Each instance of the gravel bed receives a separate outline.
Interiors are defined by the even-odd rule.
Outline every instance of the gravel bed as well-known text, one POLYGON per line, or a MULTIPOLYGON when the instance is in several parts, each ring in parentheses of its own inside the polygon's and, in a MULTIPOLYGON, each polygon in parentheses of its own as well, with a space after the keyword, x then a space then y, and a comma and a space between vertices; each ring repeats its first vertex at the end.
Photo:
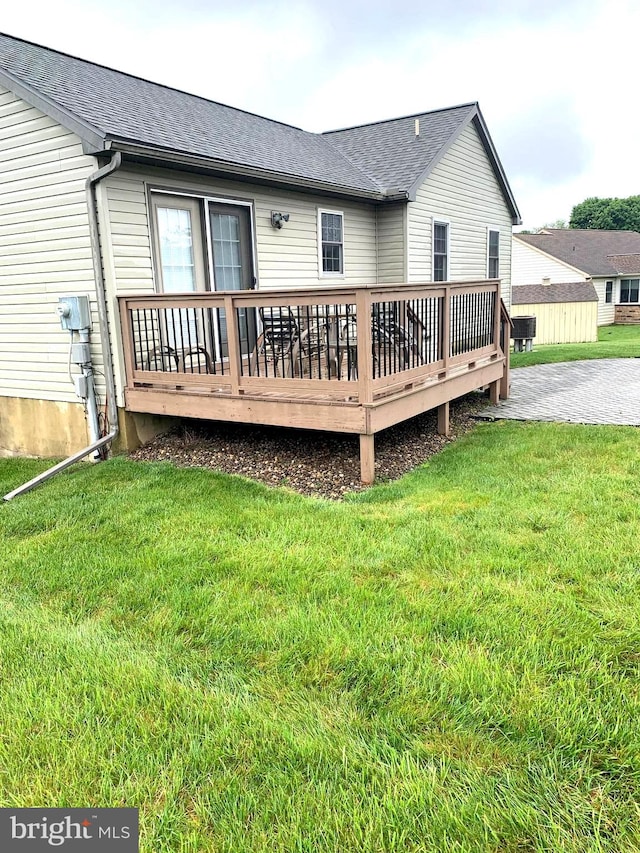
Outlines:
MULTIPOLYGON (((182 421, 178 428, 160 436, 131 454, 131 459, 147 461, 169 461, 180 467, 201 467, 244 476, 271 486, 283 486, 305 495, 340 500, 347 493, 367 489, 359 480, 359 436, 315 431, 203 421, 182 421)), ((452 402, 450 410, 451 435, 447 437, 437 435, 435 410, 399 424, 376 435, 376 482, 396 479, 421 464, 475 424, 475 418, 488 403, 486 396, 476 393, 452 402)))

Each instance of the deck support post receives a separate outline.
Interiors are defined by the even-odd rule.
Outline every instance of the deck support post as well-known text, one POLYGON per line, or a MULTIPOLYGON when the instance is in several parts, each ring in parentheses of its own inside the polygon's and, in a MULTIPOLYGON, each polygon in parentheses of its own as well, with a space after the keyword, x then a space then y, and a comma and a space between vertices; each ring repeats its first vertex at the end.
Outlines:
POLYGON ((359 434, 360 444, 360 476, 362 484, 373 484, 375 477, 375 438, 374 434, 359 434))
POLYGON ((447 401, 437 407, 437 432, 441 435, 449 436, 450 432, 450 406, 449 401, 447 401))
POLYGON ((501 380, 496 380, 490 384, 489 389, 489 394, 490 400, 492 405, 498 405, 500 397, 501 380))
POLYGON ((508 399, 510 395, 510 388, 511 384, 510 377, 510 354, 508 350, 505 354, 505 360, 503 374, 500 383, 500 399, 508 399))

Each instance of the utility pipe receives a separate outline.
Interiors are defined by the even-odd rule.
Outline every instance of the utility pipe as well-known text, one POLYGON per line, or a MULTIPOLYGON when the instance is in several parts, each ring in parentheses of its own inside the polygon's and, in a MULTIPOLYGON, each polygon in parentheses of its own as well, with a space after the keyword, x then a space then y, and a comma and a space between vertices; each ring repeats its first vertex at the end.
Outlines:
POLYGON ((3 499, 7 501, 29 491, 56 474, 64 470, 115 439, 119 431, 114 372, 111 352, 105 286, 96 202, 96 185, 106 177, 121 167, 122 157, 121 152, 115 152, 110 162, 87 177, 86 184, 86 192, 97 304, 97 308, 101 341, 106 392, 110 430, 108 434, 5 495, 3 499))

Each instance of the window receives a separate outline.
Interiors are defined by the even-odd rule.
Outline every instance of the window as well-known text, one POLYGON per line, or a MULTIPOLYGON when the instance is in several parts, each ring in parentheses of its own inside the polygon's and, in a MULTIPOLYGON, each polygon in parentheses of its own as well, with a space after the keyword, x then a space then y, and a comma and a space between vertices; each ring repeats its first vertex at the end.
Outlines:
POLYGON ((433 226, 433 280, 437 282, 442 281, 446 281, 448 276, 449 233, 449 224, 444 222, 434 221, 433 226))
POLYGON ((640 279, 629 279, 627 280, 622 280, 620 286, 620 303, 639 303, 640 279))
POLYGON ((500 233, 498 230, 488 229, 487 254, 488 259, 487 266, 488 279, 495 279, 499 278, 499 243, 500 233))
POLYGON ((341 212, 320 210, 319 215, 320 259, 321 270, 323 275, 344 275, 343 238, 343 216, 341 212))
POLYGON ((613 300, 613 281, 607 281, 605 288, 605 301, 607 304, 611 304, 613 300))

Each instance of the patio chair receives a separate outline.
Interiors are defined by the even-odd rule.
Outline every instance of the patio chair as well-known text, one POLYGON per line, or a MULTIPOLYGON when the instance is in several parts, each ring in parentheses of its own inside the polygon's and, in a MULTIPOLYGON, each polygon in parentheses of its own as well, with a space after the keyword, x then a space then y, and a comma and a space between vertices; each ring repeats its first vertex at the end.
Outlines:
POLYGON ((180 361, 180 367, 183 372, 196 373, 214 373, 212 361, 210 354, 203 346, 195 346, 183 350, 180 361))
POLYGON ((148 351, 144 364, 144 369, 149 371, 168 372, 180 372, 180 355, 176 349, 167 345, 159 345, 148 351))
POLYGON ((250 369, 250 375, 269 377, 281 376, 290 377, 301 370, 298 363, 300 348, 300 329, 298 321, 289 307, 259 307, 259 313, 262 332, 258 338, 251 358, 250 369))

